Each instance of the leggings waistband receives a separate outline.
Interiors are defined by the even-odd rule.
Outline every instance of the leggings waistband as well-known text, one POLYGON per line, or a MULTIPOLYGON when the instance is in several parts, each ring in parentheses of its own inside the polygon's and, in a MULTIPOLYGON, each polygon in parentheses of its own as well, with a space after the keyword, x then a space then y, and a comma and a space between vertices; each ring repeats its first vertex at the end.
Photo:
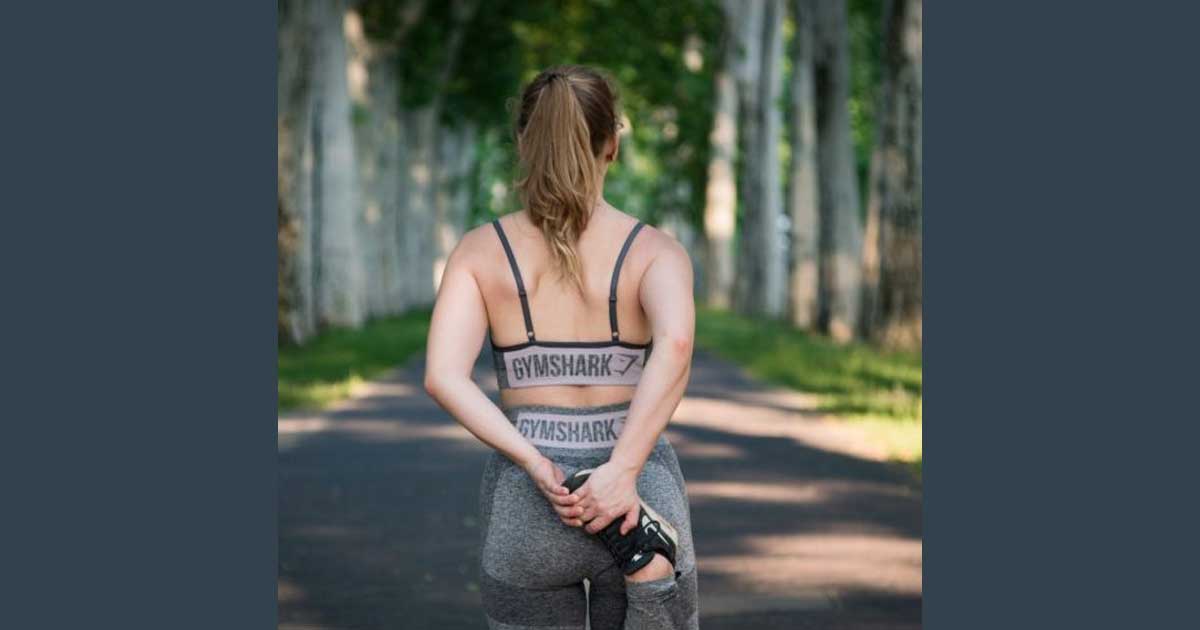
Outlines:
POLYGON ((612 448, 621 434, 629 408, 629 402, 590 407, 564 407, 533 405, 508 407, 504 409, 505 414, 523 436, 536 446, 560 449, 589 449, 612 448))

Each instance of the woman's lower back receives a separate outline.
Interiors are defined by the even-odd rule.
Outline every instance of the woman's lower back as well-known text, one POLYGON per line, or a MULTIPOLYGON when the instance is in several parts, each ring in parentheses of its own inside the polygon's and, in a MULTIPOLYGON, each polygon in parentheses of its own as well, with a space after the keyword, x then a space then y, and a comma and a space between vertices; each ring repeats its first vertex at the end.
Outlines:
POLYGON ((501 399, 502 407, 506 408, 522 406, 543 405, 562 407, 595 407, 628 402, 632 397, 635 387, 631 386, 546 386, 534 388, 514 389, 501 390, 501 399))

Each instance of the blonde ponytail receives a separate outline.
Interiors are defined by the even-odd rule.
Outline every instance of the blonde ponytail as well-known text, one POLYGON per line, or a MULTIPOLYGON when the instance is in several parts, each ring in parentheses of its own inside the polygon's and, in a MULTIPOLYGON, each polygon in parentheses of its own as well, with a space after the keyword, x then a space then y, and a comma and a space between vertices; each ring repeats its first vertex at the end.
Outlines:
POLYGON ((599 73, 587 68, 569 66, 549 69, 540 74, 525 90, 517 124, 517 143, 522 175, 517 185, 531 221, 542 233, 548 244, 558 271, 582 291, 582 271, 575 246, 600 198, 604 165, 599 155, 616 130, 615 97, 609 83, 599 73))

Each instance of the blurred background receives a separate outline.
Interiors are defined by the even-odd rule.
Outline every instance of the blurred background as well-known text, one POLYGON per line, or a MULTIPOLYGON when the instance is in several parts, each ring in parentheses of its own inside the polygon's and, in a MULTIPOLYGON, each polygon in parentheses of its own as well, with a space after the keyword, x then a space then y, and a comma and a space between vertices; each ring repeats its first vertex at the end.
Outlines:
MULTIPOLYGON (((619 87, 623 114, 622 147, 604 193, 612 204, 673 234, 690 250, 696 270, 697 352, 692 384, 669 432, 689 481, 705 627, 907 628, 920 626, 921 581, 922 9, 919 0, 278 0, 278 297, 280 498, 280 626, 289 628, 396 627, 484 627, 477 591, 477 487, 483 448, 420 393, 419 366, 431 306, 445 259, 464 231, 518 208, 511 101, 543 67, 565 63, 589 64, 608 71, 619 87)), ((495 387, 484 365, 479 382, 495 387)))

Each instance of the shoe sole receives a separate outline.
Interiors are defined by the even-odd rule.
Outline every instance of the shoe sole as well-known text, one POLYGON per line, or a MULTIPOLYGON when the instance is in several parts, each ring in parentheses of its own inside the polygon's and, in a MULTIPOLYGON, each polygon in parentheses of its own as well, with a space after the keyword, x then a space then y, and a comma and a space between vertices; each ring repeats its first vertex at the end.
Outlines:
MULTIPOLYGON (((678 549, 678 533, 669 521, 662 516, 639 498, 639 503, 641 508, 646 511, 649 516, 660 524, 662 531, 670 538, 673 545, 678 549)), ((590 475, 595 469, 591 468, 578 471, 572 477, 583 475, 590 475)))

